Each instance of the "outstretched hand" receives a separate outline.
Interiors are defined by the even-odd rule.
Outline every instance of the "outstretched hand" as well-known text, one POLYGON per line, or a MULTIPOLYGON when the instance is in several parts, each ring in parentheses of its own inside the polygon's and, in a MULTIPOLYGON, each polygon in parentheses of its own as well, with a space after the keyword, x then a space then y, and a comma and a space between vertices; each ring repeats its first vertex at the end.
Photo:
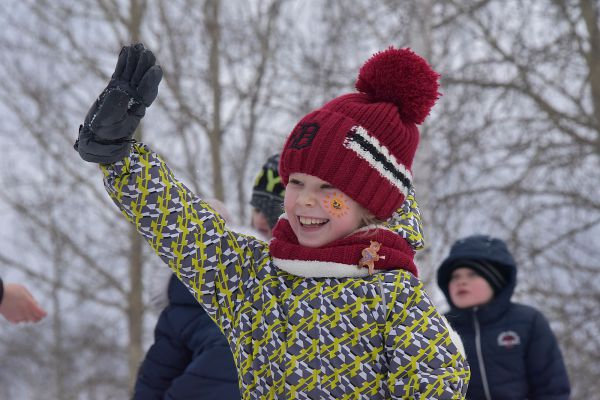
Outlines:
POLYGON ((144 48, 142 43, 122 47, 115 70, 108 85, 100 95, 89 110, 84 122, 80 127, 79 136, 75 146, 82 158, 87 161, 101 163, 113 163, 125 157, 129 152, 134 132, 145 113, 146 108, 150 106, 157 96, 158 92, 158 86, 162 78, 162 71, 159 65, 155 65, 156 58, 151 51, 144 48))
POLYGON ((37 322, 44 318, 47 315, 45 310, 41 308, 28 290, 23 285, 11 283, 13 284, 4 284, 4 292, 2 300, 0 304, 0 314, 7 320, 12 323, 29 322, 37 322))

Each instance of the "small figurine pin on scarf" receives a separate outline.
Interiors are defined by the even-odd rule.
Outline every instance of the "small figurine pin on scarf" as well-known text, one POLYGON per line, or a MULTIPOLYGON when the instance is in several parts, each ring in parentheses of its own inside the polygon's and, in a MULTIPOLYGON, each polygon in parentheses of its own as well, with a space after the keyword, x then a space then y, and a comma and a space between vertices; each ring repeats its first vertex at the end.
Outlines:
POLYGON ((367 267, 370 275, 374 274, 374 266, 375 262, 381 259, 385 259, 385 256, 380 256, 378 253, 381 247, 381 243, 374 241, 370 241, 370 246, 362 250, 362 257, 357 265, 360 267, 367 267))

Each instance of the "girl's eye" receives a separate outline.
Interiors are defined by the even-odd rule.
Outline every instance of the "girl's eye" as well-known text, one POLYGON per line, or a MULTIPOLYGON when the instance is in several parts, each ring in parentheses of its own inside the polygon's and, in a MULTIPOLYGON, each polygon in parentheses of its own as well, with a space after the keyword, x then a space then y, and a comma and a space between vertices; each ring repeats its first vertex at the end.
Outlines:
POLYGON ((320 187, 323 189, 335 189, 332 185, 326 184, 325 184, 320 187))
POLYGON ((295 179, 290 179, 289 182, 289 184, 296 185, 301 185, 301 182, 299 180, 295 179))

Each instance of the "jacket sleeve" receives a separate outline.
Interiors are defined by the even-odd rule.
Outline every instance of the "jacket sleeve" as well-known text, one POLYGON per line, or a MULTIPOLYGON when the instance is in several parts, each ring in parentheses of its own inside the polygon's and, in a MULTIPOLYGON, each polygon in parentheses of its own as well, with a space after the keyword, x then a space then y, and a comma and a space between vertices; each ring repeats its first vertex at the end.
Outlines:
POLYGON ((429 299, 421 282, 415 277, 405 271, 401 271, 396 277, 396 282, 387 285, 390 289, 390 295, 387 301, 386 348, 389 366, 388 385, 393 399, 463 399, 466 393, 470 372, 467 362, 453 341, 447 324, 429 299))
POLYGON ((252 237, 238 234, 226 228, 224 221, 209 205, 196 196, 174 177, 170 170, 160 157, 143 144, 136 143, 128 158, 113 164, 101 165, 104 175, 104 182, 107 192, 126 218, 135 225, 137 230, 194 295, 199 302, 227 335, 246 296, 250 296, 251 290, 256 281, 257 271, 268 264, 267 244, 252 237))
POLYGON ((565 400, 569 399, 570 393, 570 387, 567 373, 557 341, 546 319, 540 312, 536 312, 532 325, 532 329, 526 355, 527 377, 529 388, 528 398, 532 400, 565 400))

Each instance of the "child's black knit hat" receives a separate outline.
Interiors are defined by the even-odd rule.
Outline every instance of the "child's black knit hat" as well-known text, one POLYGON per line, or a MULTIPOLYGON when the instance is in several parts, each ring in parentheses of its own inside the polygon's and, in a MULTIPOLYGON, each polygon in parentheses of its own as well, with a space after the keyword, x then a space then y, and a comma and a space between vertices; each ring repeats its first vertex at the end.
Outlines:
POLYGON ((471 269, 487 281, 494 291, 495 294, 502 289, 507 283, 507 279, 498 267, 499 266, 482 259, 475 260, 469 259, 459 260, 454 261, 452 266, 448 269, 448 273, 451 275, 454 270, 462 267, 471 269))

